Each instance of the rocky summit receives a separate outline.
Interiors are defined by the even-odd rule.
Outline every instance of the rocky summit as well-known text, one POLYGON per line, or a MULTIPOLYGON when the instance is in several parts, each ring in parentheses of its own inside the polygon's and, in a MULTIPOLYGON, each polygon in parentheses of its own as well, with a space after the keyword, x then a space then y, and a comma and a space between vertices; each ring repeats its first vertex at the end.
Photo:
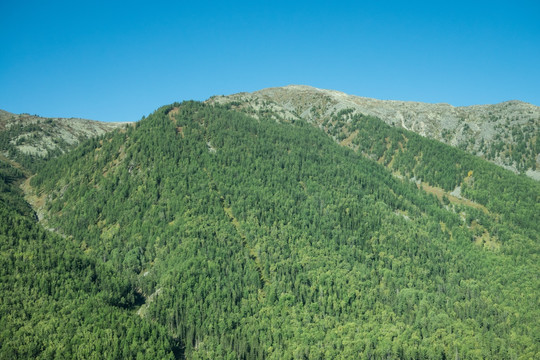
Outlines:
POLYGON ((492 105, 481 105, 458 107, 443 103, 435 104, 408 101, 380 100, 346 94, 338 91, 321 89, 302 85, 290 85, 283 87, 269 88, 251 93, 244 92, 226 96, 215 96, 207 101, 211 104, 228 104, 232 107, 241 109, 253 115, 271 113, 277 119, 291 120, 296 119, 303 119, 331 133, 335 139, 339 138, 340 129, 329 126, 329 119, 341 111, 349 111, 353 114, 362 114, 376 117, 393 126, 403 128, 456 147, 518 173, 524 173, 540 181, 540 159, 537 143, 540 132, 540 107, 527 103, 514 100, 492 105))

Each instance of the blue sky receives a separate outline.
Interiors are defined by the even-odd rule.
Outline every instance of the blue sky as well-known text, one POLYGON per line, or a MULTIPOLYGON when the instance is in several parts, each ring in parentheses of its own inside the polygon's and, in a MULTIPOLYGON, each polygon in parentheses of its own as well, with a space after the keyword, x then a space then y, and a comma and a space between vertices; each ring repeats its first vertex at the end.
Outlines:
POLYGON ((373 98, 449 103, 456 106, 491 103, 516 99, 540 105, 540 1, 345 1, 333 3, 328 1, 240 1, 224 2, 202 1, 28 1, 2 0, 0 4, 0 108, 15 113, 25 112, 45 116, 80 117, 106 121, 135 121, 162 105, 188 99, 203 100, 215 94, 228 94, 290 84, 304 84, 373 98))

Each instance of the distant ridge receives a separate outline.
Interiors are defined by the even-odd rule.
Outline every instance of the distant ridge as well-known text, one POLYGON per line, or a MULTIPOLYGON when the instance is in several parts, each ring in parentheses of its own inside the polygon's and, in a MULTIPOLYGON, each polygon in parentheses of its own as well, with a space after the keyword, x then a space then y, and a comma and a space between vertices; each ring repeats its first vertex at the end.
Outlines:
POLYGON ((435 104, 407 101, 391 100, 381 100, 350 95, 334 90, 326 90, 304 85, 289 85, 282 87, 267 88, 251 93, 241 93, 225 96, 216 96, 209 99, 208 103, 228 104, 255 114, 260 111, 274 113, 276 117, 287 119, 302 119, 327 130, 323 125, 332 115, 344 110, 351 109, 353 113, 374 116, 393 126, 403 128, 467 151, 517 173, 524 173, 540 181, 540 157, 537 144, 540 133, 540 107, 517 100, 512 100, 492 105, 478 105, 458 107, 443 103, 435 104))
POLYGON ((44 159, 57 156, 73 148, 82 141, 95 137, 125 126, 125 123, 111 123, 75 118, 47 118, 36 115, 22 114, 14 114, 0 109, 0 153, 11 160, 16 161, 28 168, 34 167, 44 159))

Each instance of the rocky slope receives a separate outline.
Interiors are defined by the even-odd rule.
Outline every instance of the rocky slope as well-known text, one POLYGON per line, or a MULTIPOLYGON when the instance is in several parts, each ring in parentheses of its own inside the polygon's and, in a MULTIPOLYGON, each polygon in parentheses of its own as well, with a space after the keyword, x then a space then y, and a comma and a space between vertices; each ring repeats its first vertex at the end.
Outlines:
POLYGON ((206 102, 213 104, 227 104, 232 107, 241 109, 254 115, 261 113, 272 113, 275 118, 287 120, 302 119, 322 128, 338 139, 340 131, 333 126, 331 119, 342 110, 352 114, 362 114, 377 117, 393 126, 404 128, 462 149, 516 172, 522 172, 540 181, 540 157, 538 147, 538 138, 540 134, 540 107, 519 101, 509 101, 493 105, 481 105, 462 107, 455 107, 448 104, 434 104, 415 102, 380 100, 350 95, 337 91, 320 89, 307 86, 291 85, 283 87, 265 89, 251 93, 240 93, 227 96, 214 96, 206 102))
POLYGON ((13 114, 0 109, 0 155, 23 164, 27 167, 32 167, 32 164, 41 162, 40 160, 59 155, 73 148, 82 141, 92 137, 98 136, 122 127, 126 125, 125 123, 110 123, 74 118, 46 118, 35 115, 23 114, 13 114))

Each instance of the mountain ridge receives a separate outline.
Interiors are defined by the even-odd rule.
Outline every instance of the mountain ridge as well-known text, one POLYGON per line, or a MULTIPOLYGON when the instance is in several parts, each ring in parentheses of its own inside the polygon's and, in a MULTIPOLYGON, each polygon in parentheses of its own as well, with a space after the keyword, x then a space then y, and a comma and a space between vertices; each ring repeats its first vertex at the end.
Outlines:
POLYGON ((476 105, 456 107, 445 103, 434 104, 410 101, 390 100, 382 100, 346 94, 340 91, 320 89, 305 85, 288 85, 284 87, 267 88, 250 93, 246 92, 224 96, 214 96, 206 101, 211 104, 228 104, 254 115, 260 112, 273 112, 278 117, 286 119, 302 119, 322 128, 323 123, 339 111, 351 109, 353 113, 374 116, 392 126, 404 128, 472 153, 514 172, 522 172, 535 179, 540 181, 540 156, 537 149, 537 140, 540 134, 540 107, 517 100, 511 100, 491 105, 476 105))
MULTIPOLYGON (((309 85, 297 84, 289 84, 289 85, 265 88, 252 92, 256 93, 260 92, 265 93, 267 90, 278 89, 305 90, 306 91, 318 91, 324 93, 332 93, 343 96, 349 97, 349 96, 362 99, 384 102, 390 102, 403 103, 418 104, 447 105, 453 108, 464 108, 490 106, 508 103, 513 103, 531 105, 537 107, 537 105, 516 99, 512 99, 499 102, 498 103, 488 104, 455 105, 445 102, 430 102, 409 100, 389 99, 381 99, 365 96, 353 95, 339 90, 331 89, 324 89, 309 85)), ((241 92, 237 94, 250 94, 250 92, 241 92)))
POLYGON ((25 113, 21 114, 16 114, 0 109, 0 152, 8 159, 21 163, 26 167, 35 169, 36 165, 42 164, 45 159, 57 156, 72 149, 82 141, 126 126, 130 123, 103 122, 78 118, 44 117, 25 113))

